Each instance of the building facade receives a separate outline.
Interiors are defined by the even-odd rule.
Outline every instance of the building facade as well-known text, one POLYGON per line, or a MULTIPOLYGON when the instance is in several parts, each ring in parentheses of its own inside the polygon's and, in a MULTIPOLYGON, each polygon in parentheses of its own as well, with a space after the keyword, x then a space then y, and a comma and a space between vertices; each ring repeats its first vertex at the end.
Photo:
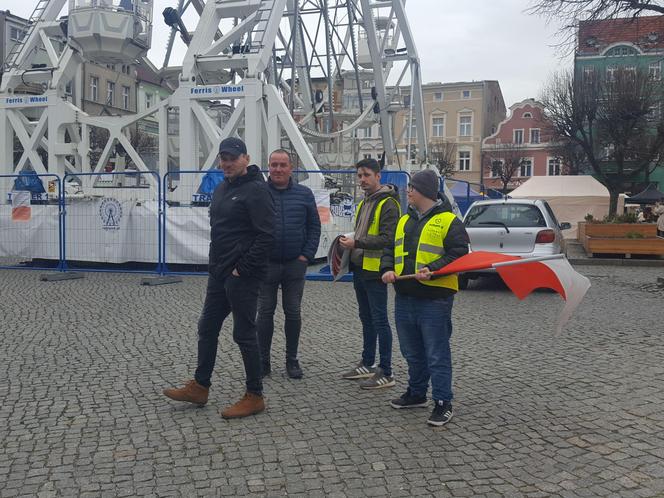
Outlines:
MULTIPOLYGON (((444 147, 450 155, 453 165, 452 178, 479 184, 482 180, 482 159, 481 154, 482 140, 496 131, 499 123, 505 118, 506 110, 500 86, 498 81, 486 81, 447 83, 430 83, 423 85, 424 115, 429 150, 444 147)), ((396 146, 401 167, 407 166, 414 154, 412 149, 417 133, 415 122, 411 121, 409 87, 401 89, 403 107, 395 115, 396 146)), ((419 165, 410 164, 410 169, 418 169, 419 165)))
MULTIPOLYGON (((591 21, 581 21, 579 25, 574 65, 575 78, 581 78, 585 80, 599 78, 610 81, 617 69, 646 71, 654 81, 662 81, 662 66, 664 62, 664 16, 645 16, 632 18, 591 21)), ((647 182, 656 182, 661 188, 664 184, 664 167, 659 166, 647 177, 639 178, 633 188, 640 189, 647 182)), ((663 102, 658 112, 664 112, 663 102)))
POLYGON ((527 99, 510 107, 510 115, 499 124, 495 133, 485 138, 482 144, 482 184, 487 187, 501 190, 505 187, 511 191, 532 176, 555 176, 567 173, 561 159, 559 145, 551 140, 548 123, 542 105, 534 99, 527 99), (509 182, 504 185, 501 175, 509 182))

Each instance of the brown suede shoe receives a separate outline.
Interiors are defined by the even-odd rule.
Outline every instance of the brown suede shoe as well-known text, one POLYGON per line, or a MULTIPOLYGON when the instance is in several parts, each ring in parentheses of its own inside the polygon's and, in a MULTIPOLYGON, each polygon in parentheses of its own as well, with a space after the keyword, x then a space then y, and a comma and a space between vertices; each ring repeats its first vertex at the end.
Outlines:
POLYGON ((224 419, 239 418, 245 417, 262 412, 265 408, 264 397, 255 394, 247 392, 240 401, 222 411, 221 415, 224 419))
POLYGON ((199 384, 194 380, 190 380, 181 388, 164 389, 163 394, 169 398, 178 401, 182 401, 196 404, 202 407, 207 403, 208 399, 209 389, 199 384))

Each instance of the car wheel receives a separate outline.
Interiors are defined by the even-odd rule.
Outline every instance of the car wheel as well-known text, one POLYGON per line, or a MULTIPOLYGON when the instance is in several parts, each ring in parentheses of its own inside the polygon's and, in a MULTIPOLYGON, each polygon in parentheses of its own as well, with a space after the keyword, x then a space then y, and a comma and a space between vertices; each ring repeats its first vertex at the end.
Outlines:
POLYGON ((468 288, 469 280, 465 275, 459 275, 458 278, 458 285, 460 290, 465 290, 468 288))

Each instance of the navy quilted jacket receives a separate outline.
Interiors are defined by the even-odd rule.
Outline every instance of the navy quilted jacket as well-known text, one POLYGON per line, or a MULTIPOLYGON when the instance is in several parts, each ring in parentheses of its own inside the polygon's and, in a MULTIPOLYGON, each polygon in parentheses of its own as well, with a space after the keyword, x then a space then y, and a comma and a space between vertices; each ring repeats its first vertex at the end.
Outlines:
POLYGON ((276 240, 269 260, 281 262, 290 261, 303 254, 310 262, 314 259, 319 243, 321 232, 320 220, 313 192, 307 187, 294 183, 291 178, 287 189, 277 189, 269 178, 268 185, 274 200, 276 210, 275 233, 276 240))

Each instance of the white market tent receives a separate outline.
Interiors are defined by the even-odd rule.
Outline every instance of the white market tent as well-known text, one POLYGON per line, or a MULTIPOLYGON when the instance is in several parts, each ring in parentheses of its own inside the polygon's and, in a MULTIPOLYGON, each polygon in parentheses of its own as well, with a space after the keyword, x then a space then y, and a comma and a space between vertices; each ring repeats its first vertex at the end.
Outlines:
MULTIPOLYGON (((536 199, 546 200, 553 210, 559 222, 568 222, 572 223, 572 229, 563 231, 565 238, 577 238, 577 223, 584 220, 585 215, 591 213, 595 219, 603 219, 609 212, 609 193, 606 187, 592 176, 580 175, 578 176, 533 176, 509 194, 513 198, 536 199)), ((618 202, 618 213, 623 212, 625 195, 620 195, 618 202)))

